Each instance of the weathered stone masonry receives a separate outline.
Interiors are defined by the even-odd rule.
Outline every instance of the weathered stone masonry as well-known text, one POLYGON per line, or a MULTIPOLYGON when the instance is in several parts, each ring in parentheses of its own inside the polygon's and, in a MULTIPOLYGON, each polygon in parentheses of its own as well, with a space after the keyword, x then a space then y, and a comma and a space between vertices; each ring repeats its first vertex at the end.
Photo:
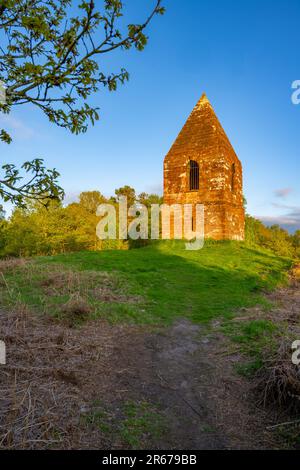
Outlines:
POLYGON ((242 166, 211 105, 204 94, 195 107, 166 157, 164 163, 164 203, 169 204, 203 204, 205 208, 205 238, 222 239, 243 240, 245 217, 243 202, 242 173, 242 166), (190 175, 190 161, 197 162, 199 169, 199 189, 191 190, 190 175))

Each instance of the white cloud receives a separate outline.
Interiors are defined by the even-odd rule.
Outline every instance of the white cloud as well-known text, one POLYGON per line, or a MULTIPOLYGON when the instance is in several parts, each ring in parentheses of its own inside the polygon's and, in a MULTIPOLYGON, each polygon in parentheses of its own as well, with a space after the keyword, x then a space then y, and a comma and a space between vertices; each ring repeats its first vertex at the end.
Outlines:
POLYGON ((274 191, 275 196, 279 198, 285 198, 293 192, 293 189, 289 187, 288 188, 284 188, 278 189, 274 191))
POLYGON ((22 140, 27 140, 33 138, 35 135, 35 131, 31 128, 27 126, 24 122, 17 118, 10 115, 4 114, 0 114, 0 126, 4 128, 8 132, 10 133, 13 139, 22 140))
POLYGON ((274 204, 275 207, 279 208, 284 209, 286 213, 276 216, 258 216, 257 218, 267 225, 272 225, 276 224, 292 232, 297 231, 295 230, 300 230, 300 206, 290 206, 286 205, 274 204))

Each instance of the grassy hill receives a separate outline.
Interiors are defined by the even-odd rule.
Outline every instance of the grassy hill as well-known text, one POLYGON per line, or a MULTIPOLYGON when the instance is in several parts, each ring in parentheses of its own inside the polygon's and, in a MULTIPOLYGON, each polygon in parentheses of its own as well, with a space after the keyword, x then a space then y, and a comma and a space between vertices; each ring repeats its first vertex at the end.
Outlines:
POLYGON ((261 292, 273 288, 285 281, 291 260, 250 248, 238 242, 207 242, 203 250, 197 251, 186 251, 182 242, 159 242, 146 247, 124 251, 80 252, 50 257, 40 257, 28 262, 6 263, 2 262, 2 278, 0 282, 1 306, 24 306, 41 314, 51 315, 77 323, 89 318, 102 317, 113 322, 117 321, 134 322, 142 324, 170 324, 175 318, 184 317, 198 323, 205 322, 220 316, 230 317, 236 309, 266 302, 261 292))
MULTIPOLYGON (((281 289, 266 296, 266 292, 285 282, 292 261, 233 242, 209 242, 202 251, 186 251, 182 242, 159 242, 143 248, 124 251, 80 252, 62 255, 29 259, 10 259, 0 261, 0 336, 7 344, 8 364, 2 368, 2 393, 5 397, 0 415, 0 448, 87 448, 91 449, 166 448, 240 448, 267 448, 270 442, 278 443, 265 431, 268 425, 278 426, 277 407, 282 401, 282 394, 276 394, 284 382, 286 392, 284 398, 290 404, 290 393, 299 397, 297 369, 292 369, 290 346, 295 336, 300 336, 295 321, 298 313, 296 289, 281 289), (262 395, 274 406, 274 416, 267 420, 256 404, 262 395), (286 343, 284 362, 282 354, 276 355, 277 348, 282 352, 282 340, 286 343), (252 396, 255 385, 258 392, 254 404, 252 396), (252 376, 259 371, 261 379, 257 380, 252 376), (241 428, 242 421, 248 425, 241 428)), ((298 427, 289 440, 293 443, 298 427)), ((281 421, 292 421, 288 416, 281 421)))

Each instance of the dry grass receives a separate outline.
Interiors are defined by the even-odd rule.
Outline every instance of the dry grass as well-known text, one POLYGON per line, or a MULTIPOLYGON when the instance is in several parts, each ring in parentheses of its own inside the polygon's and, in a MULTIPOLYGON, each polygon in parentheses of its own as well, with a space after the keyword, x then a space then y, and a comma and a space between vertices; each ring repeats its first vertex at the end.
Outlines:
MULTIPOLYGON (((8 313, 0 312, 0 337, 7 343, 7 365, 0 368, 0 449, 29 449, 85 447, 85 431, 81 425, 81 413, 88 405, 95 393, 99 396, 104 396, 105 381, 108 375, 106 363, 113 349, 112 331, 109 326, 98 321, 75 330, 48 320, 31 316, 26 307, 19 305, 16 311, 8 313)), ((99 448, 105 444, 105 437, 98 433, 97 440, 99 448)), ((93 436, 89 436, 90 446, 94 448, 93 436)))
POLYGON ((109 361, 122 326, 111 327, 105 321, 95 319, 103 304, 111 302, 121 303, 126 302, 138 303, 138 298, 129 294, 127 285, 115 275, 94 271, 76 272, 57 264, 46 266, 24 260, 5 260, 0 263, 0 294, 2 302, 0 309, 0 339, 6 342, 8 364, 0 367, 0 449, 91 448, 103 448, 107 446, 106 436, 99 430, 87 434, 86 424, 82 423, 82 415, 94 398, 105 397, 107 383, 112 372, 109 361))
POLYGON ((9 290, 8 284, 5 276, 7 273, 11 273, 15 271, 15 270, 19 268, 23 268, 28 262, 29 261, 22 258, 7 258, 5 259, 0 259, 0 288, 5 288, 9 290))
POLYGON ((291 348, 291 340, 284 338, 279 345, 276 355, 270 358, 266 358, 263 366, 258 375, 258 382, 256 388, 259 394, 259 402, 264 406, 272 405, 282 410, 282 409, 293 412, 298 412, 300 409, 300 373, 299 368, 292 363, 291 357, 292 353, 291 348))
MULTIPOLYGON (((0 292, 5 294, 10 306, 6 311, 0 311, 0 338, 5 340, 7 347, 8 365, 0 367, 0 448, 12 449, 79 448, 110 448, 108 439, 99 428, 88 431, 82 421, 82 415, 88 412, 94 400, 99 398, 111 403, 116 394, 127 398, 130 393, 138 396, 148 390, 151 394, 156 392, 160 398, 163 390, 159 377, 153 375, 153 360, 165 354, 153 354, 153 348, 146 348, 141 333, 133 337, 132 330, 116 325, 112 327, 100 320, 89 321, 79 328, 68 328, 92 317, 96 306, 116 302, 128 304, 139 302, 140 298, 132 295, 122 281, 112 274, 89 271, 81 272, 68 271, 65 266, 55 265, 40 266, 34 262, 16 266, 12 277, 10 268, 3 273, 4 284, 0 292), (52 312, 59 312, 62 322, 53 321, 52 312), (32 315, 33 310, 47 315, 32 315), (32 288, 32 294, 27 287, 32 288)), ((174 391, 186 370, 192 380, 203 373, 201 357, 192 355, 188 363, 183 362, 180 369, 173 356, 168 360, 155 364, 164 376, 175 371, 174 391), (193 356, 195 373, 191 374, 191 363, 193 356)), ((297 323, 298 299, 293 304, 284 306, 282 318, 290 320, 290 325, 297 323)), ((208 397, 207 403, 212 403, 224 375, 222 362, 220 362, 220 372, 214 385, 207 383, 208 397)), ((242 402, 241 389, 233 384, 232 389, 237 390, 235 399, 225 403, 224 408, 230 410, 233 403, 236 409, 239 398, 242 402)), ((233 425, 239 441, 241 430, 240 424, 246 418, 241 410, 241 418, 235 419, 233 425)), ((180 336, 166 341, 164 350, 169 353, 170 345, 177 346, 180 336)), ((166 393, 166 408, 170 410, 171 387, 166 393)), ((233 396, 225 376, 223 394, 227 389, 233 396)), ((155 339, 159 352, 161 347, 162 337, 155 339)), ((176 415, 175 426, 181 427, 181 420, 176 415)), ((192 396, 198 394, 200 387, 193 389, 192 396)), ((220 359, 217 354, 212 364, 217 364, 220 359)), ((183 409, 186 414, 186 403, 182 402, 183 409)), ((203 401, 204 408, 208 405, 203 401)))
POLYGON ((77 294, 74 294, 62 307, 63 319, 65 319, 69 327, 75 326, 79 323, 83 322, 89 319, 89 315, 91 314, 92 310, 88 302, 77 294))
POLYGON ((270 302, 270 308, 263 309, 259 306, 241 309, 239 315, 227 322, 223 331, 228 332, 234 342, 226 346, 226 354, 233 359, 234 366, 241 375, 251 378, 251 395, 257 405, 270 415, 272 422, 269 429, 278 429, 282 421, 288 427, 299 421, 300 403, 300 367, 292 363, 292 345, 295 340, 300 340, 300 266, 295 266, 290 274, 290 284, 266 295, 266 299, 270 302), (260 332, 258 326, 265 326, 260 332))
POLYGON ((17 268, 24 267, 29 261, 23 258, 6 258, 4 259, 0 259, 0 273, 3 273, 14 270, 17 268))
POLYGON ((289 288, 284 288, 277 291, 270 296, 276 306, 272 311, 268 313, 268 317, 275 323, 281 327, 282 334, 276 338, 277 347, 276 352, 264 351, 263 362, 263 367, 259 370, 256 388, 259 394, 259 402, 265 406, 270 405, 279 409, 294 413, 300 412, 300 371, 299 366, 294 365, 292 361, 292 344, 295 339, 300 339, 300 291, 299 293, 300 266, 296 266, 291 273, 291 283, 289 288))
POLYGON ((127 291, 127 286, 115 274, 111 274, 104 272, 86 271, 78 272, 71 270, 66 270, 63 266, 55 265, 45 273, 39 271, 39 285, 47 296, 66 295, 74 296, 74 294, 84 297, 90 296, 102 302, 111 302, 126 303, 132 301, 140 301, 141 297, 129 295, 127 291))
POLYGON ((0 270, 0 295, 3 299, 1 303, 7 308, 15 307, 17 303, 26 304, 31 311, 41 314, 50 315, 74 325, 85 320, 105 315, 105 303, 113 310, 114 305, 124 304, 135 309, 143 302, 143 298, 132 294, 127 282, 115 273, 111 273, 91 271, 75 271, 58 264, 53 264, 45 266, 34 262, 28 263, 24 261, 15 264, 12 260, 8 260, 3 263, 3 272, 0 270))

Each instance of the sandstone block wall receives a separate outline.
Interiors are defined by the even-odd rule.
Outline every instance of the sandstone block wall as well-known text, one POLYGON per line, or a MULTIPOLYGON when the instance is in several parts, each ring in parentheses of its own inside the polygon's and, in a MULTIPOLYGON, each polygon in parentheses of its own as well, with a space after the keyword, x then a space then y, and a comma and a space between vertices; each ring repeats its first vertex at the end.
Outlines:
POLYGON ((204 94, 194 109, 166 157, 164 163, 164 202, 168 204, 186 203, 205 204, 205 238, 244 240, 244 232, 245 216, 243 202, 242 166, 211 105, 204 94), (192 159, 199 164, 199 190, 190 191, 189 178, 189 163, 192 159))

